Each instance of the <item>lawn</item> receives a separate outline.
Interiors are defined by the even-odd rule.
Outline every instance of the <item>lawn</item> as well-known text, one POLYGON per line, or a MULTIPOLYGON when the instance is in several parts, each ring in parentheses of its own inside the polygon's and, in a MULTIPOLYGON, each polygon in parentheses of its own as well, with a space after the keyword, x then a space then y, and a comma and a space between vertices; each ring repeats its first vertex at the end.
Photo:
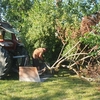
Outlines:
POLYGON ((13 75, 13 77, 8 77, 4 80, 0 80, 0 100, 100 100, 100 83, 91 82, 84 81, 80 79, 75 75, 71 75, 66 73, 67 74, 58 73, 60 74, 55 74, 55 75, 48 79, 43 82, 22 82, 17 79, 16 76, 13 75))

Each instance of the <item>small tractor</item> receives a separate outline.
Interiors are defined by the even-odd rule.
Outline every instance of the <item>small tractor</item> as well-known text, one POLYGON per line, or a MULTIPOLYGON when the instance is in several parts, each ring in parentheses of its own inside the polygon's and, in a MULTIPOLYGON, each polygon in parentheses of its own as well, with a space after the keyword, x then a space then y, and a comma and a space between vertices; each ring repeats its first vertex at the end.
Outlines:
POLYGON ((24 46, 24 44, 19 41, 16 36, 17 32, 18 33, 9 23, 5 22, 0 22, 0 79, 1 79, 8 75, 9 72, 13 69, 18 69, 18 66, 21 65, 23 66, 25 64, 26 56, 28 60, 29 58, 29 56, 27 51, 24 46))

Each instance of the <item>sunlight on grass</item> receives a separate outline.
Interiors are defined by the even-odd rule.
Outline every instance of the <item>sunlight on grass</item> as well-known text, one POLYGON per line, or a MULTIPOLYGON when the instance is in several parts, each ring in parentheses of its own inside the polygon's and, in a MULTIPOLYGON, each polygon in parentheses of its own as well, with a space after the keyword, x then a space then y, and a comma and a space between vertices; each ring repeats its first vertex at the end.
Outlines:
POLYGON ((82 80, 77 77, 78 76, 73 75, 69 75, 65 74, 67 75, 55 75, 44 82, 36 83, 38 82, 23 82, 16 80, 10 79, 12 80, 0 80, 0 99, 3 100, 100 100, 100 89, 99 91, 100 84, 98 83, 90 83, 82 80))

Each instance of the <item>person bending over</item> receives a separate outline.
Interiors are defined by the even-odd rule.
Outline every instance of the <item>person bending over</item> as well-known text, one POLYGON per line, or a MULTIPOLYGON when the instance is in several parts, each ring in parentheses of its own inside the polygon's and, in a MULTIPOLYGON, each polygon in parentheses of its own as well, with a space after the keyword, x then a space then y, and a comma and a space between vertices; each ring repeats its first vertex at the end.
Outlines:
POLYGON ((43 62, 44 61, 43 56, 43 55, 46 51, 46 48, 38 48, 34 50, 32 56, 33 66, 37 68, 37 70, 38 70, 42 69, 40 68, 41 66, 40 67, 40 62, 43 62))

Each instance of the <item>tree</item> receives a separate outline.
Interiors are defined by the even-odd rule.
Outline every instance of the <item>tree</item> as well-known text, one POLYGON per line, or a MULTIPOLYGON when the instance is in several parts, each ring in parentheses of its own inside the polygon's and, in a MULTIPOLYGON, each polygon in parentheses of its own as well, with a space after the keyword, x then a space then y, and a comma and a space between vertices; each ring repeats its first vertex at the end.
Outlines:
POLYGON ((34 50, 34 48, 41 47, 46 47, 47 49, 47 53, 46 58, 47 62, 48 60, 52 62, 51 63, 55 61, 57 58, 57 56, 60 50, 61 46, 62 45, 60 41, 55 35, 55 16, 56 18, 55 13, 56 13, 55 11, 55 7, 52 1, 54 0, 44 1, 40 1, 36 0, 34 3, 33 7, 28 14, 29 14, 28 22, 30 23, 31 27, 30 27, 28 32, 26 36, 27 38, 27 42, 28 42, 30 46, 28 47, 32 47, 29 49, 31 49, 30 51, 34 50), (33 46, 33 50, 32 48, 33 46))
MULTIPOLYGON (((77 38, 76 36, 73 43, 71 39, 71 35, 69 34, 71 30, 71 33, 72 35, 74 29, 78 29, 76 28, 78 27, 73 26, 78 22, 79 24, 79 16, 76 23, 76 21, 74 17, 73 19, 74 12, 70 13, 72 17, 70 18, 72 19, 68 18, 71 20, 73 20, 74 23, 70 26, 71 23, 67 23, 69 27, 67 27, 69 30, 67 32, 70 39, 68 44, 66 47, 68 47, 68 45, 70 45, 71 42, 71 47, 67 49, 67 50, 64 54, 63 52, 63 56, 58 59, 51 67, 50 69, 55 69, 60 67, 63 62, 67 60, 68 62, 69 60, 69 63, 66 67, 73 70, 78 76, 79 74, 79 77, 83 78, 89 80, 87 79, 95 78, 95 79, 99 77, 100 77, 100 70, 99 72, 100 68, 99 63, 100 63, 99 58, 99 46, 98 42, 100 38, 99 34, 100 30, 99 25, 97 21, 97 23, 93 22, 94 20, 90 21, 93 23, 96 23, 92 25, 94 25, 98 24, 94 29, 96 30, 96 33, 99 35, 95 35, 94 36, 95 32, 93 33, 93 31, 89 33, 90 32, 86 33, 89 34, 83 37, 82 35, 81 40, 80 42, 80 36, 78 40, 75 39, 77 38), (83 47, 82 45, 81 51, 76 47, 80 47, 80 43, 82 43, 83 47), (87 77, 89 78, 84 78, 87 77)), ((94 1, 89 1, 87 5, 86 4, 81 6, 82 5, 77 5, 77 7, 82 9, 81 10, 80 12, 79 9, 78 10, 80 13, 76 14, 78 15, 76 16, 84 14, 83 15, 83 16, 86 15, 87 17, 89 14, 91 18, 92 15, 91 14, 92 12, 95 16, 94 10, 96 13, 98 8, 97 8, 99 4, 92 5, 94 4, 94 1), (84 8, 83 10, 83 6, 85 7, 86 6, 85 10, 84 8), (93 8, 90 7, 92 6, 93 8), (87 11, 89 12, 86 12, 87 11)), ((74 1, 72 2, 67 2, 72 6, 73 4, 74 8, 74 11, 76 6, 74 1)), ((97 20, 99 21, 100 16, 99 14, 99 18, 97 15, 95 18, 97 17, 96 21, 97 20)), ((74 32, 78 33, 77 30, 74 31, 74 32)), ((79 4, 83 2, 77 2, 79 4)), ((81 34, 80 32, 79 30, 79 34, 81 34)), ((79 25, 78 23, 76 26, 79 25)), ((92 27, 91 31, 93 29, 92 27)), ((77 11, 77 9, 75 10, 77 11)), ((71 9, 70 10, 71 12, 71 9)), ((80 26, 79 27, 80 29, 80 26)))
MULTIPOLYGON (((42 44, 46 43, 45 45, 49 44, 50 47, 55 49, 53 49, 51 50, 57 51, 54 42, 55 40, 59 41, 56 39, 59 38, 62 42, 63 43, 64 40, 65 44, 68 43, 63 51, 63 54, 67 51, 73 46, 75 45, 75 44, 78 40, 80 34, 78 30, 79 30, 80 26, 80 22, 82 17, 84 14, 86 15, 87 13, 82 13, 84 12, 84 8, 83 10, 84 6, 86 11, 87 10, 89 6, 90 11, 88 13, 93 12, 94 12, 94 9, 90 9, 90 6, 93 3, 88 2, 87 7, 85 7, 84 3, 84 2, 79 0, 75 1, 71 0, 67 1, 57 0, 57 3, 60 3, 59 8, 58 6, 56 7, 52 0, 48 1, 40 1, 36 0, 32 9, 30 10, 29 15, 28 21, 29 21, 31 27, 30 27, 26 37, 29 39, 26 41, 34 47, 32 48, 36 47, 41 46, 41 42, 42 44), (52 40, 53 42, 51 42, 52 40), (53 43, 53 47, 52 45, 53 43), (72 38, 74 39, 71 39, 72 38)), ((60 43, 59 43, 58 41, 58 45, 64 45, 60 43)), ((71 53, 74 53, 75 49, 74 51, 71 53)), ((57 53, 56 55, 58 55, 57 53)), ((51 56, 50 58, 52 58, 51 56)))

